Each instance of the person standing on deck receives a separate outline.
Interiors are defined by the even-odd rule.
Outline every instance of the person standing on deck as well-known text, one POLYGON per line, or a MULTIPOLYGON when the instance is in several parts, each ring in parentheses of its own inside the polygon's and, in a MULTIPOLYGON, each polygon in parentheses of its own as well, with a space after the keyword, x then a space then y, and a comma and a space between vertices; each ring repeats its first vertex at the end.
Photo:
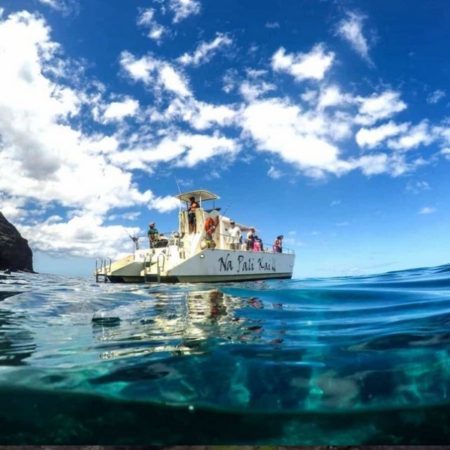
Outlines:
POLYGON ((240 244, 241 232, 240 228, 236 225, 234 221, 230 222, 231 227, 228 231, 229 235, 230 249, 235 250, 239 249, 240 244))
POLYGON ((283 235, 279 235, 274 242, 273 247, 273 252, 278 253, 282 253, 282 241, 284 237, 283 235))
POLYGON ((246 243, 246 250, 248 251, 253 250, 254 238, 256 230, 252 226, 248 232, 247 234, 246 243))
POLYGON ((195 197, 189 197, 190 203, 187 208, 188 214, 189 234, 198 232, 197 231, 196 222, 196 211, 199 207, 199 204, 195 201, 195 197))
POLYGON ((149 248, 153 248, 155 244, 159 239, 159 233, 155 226, 155 222, 154 224, 153 222, 149 224, 149 228, 147 234, 148 234, 149 242, 149 248))

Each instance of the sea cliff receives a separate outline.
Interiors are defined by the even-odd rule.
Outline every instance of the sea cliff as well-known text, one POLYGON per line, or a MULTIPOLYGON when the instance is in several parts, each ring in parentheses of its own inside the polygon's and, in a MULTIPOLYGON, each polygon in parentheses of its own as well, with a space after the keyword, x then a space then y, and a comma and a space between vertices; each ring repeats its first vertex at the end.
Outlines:
POLYGON ((23 271, 33 272, 33 267, 32 252, 28 244, 28 241, 22 237, 15 227, 5 218, 0 211, 0 270, 23 271))

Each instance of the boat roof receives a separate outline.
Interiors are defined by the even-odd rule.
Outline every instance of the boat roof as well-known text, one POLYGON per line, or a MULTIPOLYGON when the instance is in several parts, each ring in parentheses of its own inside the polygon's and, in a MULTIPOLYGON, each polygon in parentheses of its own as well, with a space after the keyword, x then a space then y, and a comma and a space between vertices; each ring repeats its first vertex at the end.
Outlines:
POLYGON ((201 190, 196 190, 178 194, 178 195, 174 196, 181 201, 185 201, 188 202, 190 198, 191 197, 195 197, 196 200, 204 201, 207 200, 214 200, 219 199, 219 196, 211 192, 206 190, 200 189, 201 190))

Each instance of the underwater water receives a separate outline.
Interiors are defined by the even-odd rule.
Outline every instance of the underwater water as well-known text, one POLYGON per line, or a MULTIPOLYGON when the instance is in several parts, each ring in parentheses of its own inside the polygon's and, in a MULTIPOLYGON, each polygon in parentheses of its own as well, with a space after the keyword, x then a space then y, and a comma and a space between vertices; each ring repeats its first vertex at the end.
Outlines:
POLYGON ((216 284, 178 284, 120 285, 46 275, 24 274, 0 275, 0 444, 100 444, 109 445, 242 444, 277 445, 450 444, 450 265, 387 273, 374 276, 216 284))

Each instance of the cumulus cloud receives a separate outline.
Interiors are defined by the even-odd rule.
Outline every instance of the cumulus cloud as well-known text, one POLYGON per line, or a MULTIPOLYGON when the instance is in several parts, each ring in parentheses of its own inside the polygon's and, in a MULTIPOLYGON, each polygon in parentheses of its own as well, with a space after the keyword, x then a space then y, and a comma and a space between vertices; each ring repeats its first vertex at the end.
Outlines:
POLYGON ((74 9, 78 8, 74 0, 38 0, 40 3, 50 7, 50 8, 54 9, 63 13, 70 13, 74 9))
POLYGON ((391 121, 387 123, 374 128, 363 128, 358 131, 355 136, 357 142, 359 146, 363 148, 365 147, 370 149, 374 148, 378 146, 384 141, 389 138, 400 134, 405 133, 408 128, 408 124, 404 123, 399 125, 391 121))
POLYGON ((388 145, 389 147, 396 150, 404 150, 404 151, 416 148, 421 145, 429 146, 436 138, 436 136, 432 134, 429 125, 425 120, 419 124, 415 126, 409 128, 409 130, 397 139, 388 141, 388 145))
POLYGON ((438 90, 440 89, 436 90, 430 94, 429 94, 427 98, 427 102, 430 104, 436 104, 443 99, 446 95, 446 93, 442 90, 438 90))
POLYGON ((25 206, 27 201, 22 197, 10 197, 5 194, 0 193, 0 212, 9 220, 14 220, 14 221, 18 220, 26 215, 25 206))
POLYGON ((137 59, 131 53, 124 51, 121 55, 120 62, 126 73, 135 81, 142 81, 145 85, 165 90, 179 96, 183 97, 192 95, 188 85, 188 82, 185 76, 171 64, 165 61, 161 60, 149 55, 137 59))
POLYGON ((345 40, 349 42, 351 46, 362 58, 371 63, 369 55, 369 44, 363 33, 363 26, 364 16, 351 12, 349 12, 346 18, 341 21, 338 26, 337 34, 345 40))
POLYGON ((201 9, 201 5, 199 1, 195 0, 170 0, 168 5, 170 9, 174 14, 173 22, 177 23, 185 19, 190 16, 199 14, 201 9))
POLYGON ((251 102, 242 112, 240 123, 247 135, 255 141, 257 150, 271 152, 280 156, 284 161, 293 164, 313 177, 321 177, 325 172, 344 173, 350 169, 350 165, 339 158, 339 149, 333 144, 330 134, 330 129, 324 122, 325 118, 320 116, 312 116, 303 112, 299 107, 281 99, 269 99, 251 102))
POLYGON ((276 90, 276 86, 274 84, 270 83, 260 80, 244 80, 238 89, 245 100, 250 102, 255 100, 259 98, 268 92, 276 90))
POLYGON ((148 33, 147 36, 151 39, 159 43, 162 39, 164 35, 168 32, 166 28, 160 24, 155 20, 155 9, 151 8, 140 10, 137 22, 138 25, 148 29, 148 33))
POLYGON ((225 156, 229 159, 233 159, 240 149, 236 141, 216 134, 212 136, 208 135, 179 132, 172 136, 167 136, 152 145, 145 147, 126 150, 111 156, 112 160, 117 163, 130 169, 140 169, 152 172, 157 165, 161 163, 171 163, 176 166, 181 167, 192 167, 202 162, 205 162, 214 157, 225 156))
POLYGON ((270 166, 269 171, 268 169, 267 175, 271 178, 276 180, 281 178, 283 175, 283 174, 280 170, 273 166, 270 166))
POLYGON ((136 100, 129 97, 125 97, 122 101, 117 101, 109 103, 105 108, 103 115, 103 119, 107 122, 122 120, 126 117, 135 115, 139 108, 139 102, 136 100))
POLYGON ((232 39, 225 34, 221 33, 217 33, 215 39, 210 42, 201 42, 196 49, 193 54, 186 53, 177 59, 178 62, 186 66, 190 65, 195 66, 205 63, 211 60, 211 59, 218 50, 224 47, 232 45, 232 39))
POLYGON ((450 159, 450 148, 446 147, 442 149, 441 148, 440 154, 444 156, 444 158, 448 159, 449 161, 450 159))
MULTIPOLYGON (((42 18, 26 12, 19 12, 0 20, 0 136, 0 189, 2 193, 1 206, 11 217, 23 217, 27 201, 44 206, 55 204, 72 211, 72 218, 68 220, 54 218, 46 223, 37 221, 28 235, 36 250, 66 251, 73 254, 93 255, 102 249, 112 254, 124 235, 123 227, 108 227, 103 224, 104 218, 111 209, 138 206, 167 208, 166 203, 161 201, 150 191, 141 192, 134 182, 131 173, 111 163, 110 156, 118 150, 119 143, 115 137, 103 134, 99 130, 94 134, 86 134, 79 125, 80 115, 84 105, 90 109, 97 105, 98 96, 94 96, 95 101, 80 88, 70 84, 70 73, 64 73, 64 65, 58 58, 58 45, 50 39, 50 29, 42 18), (60 68, 57 75, 51 70, 52 78, 46 75, 55 65, 60 68)), ((112 120, 132 114, 137 106, 129 97, 123 101, 110 103, 104 110, 105 119, 112 120)))
MULTIPOLYGON (((337 106, 342 106, 353 100, 349 96, 342 93, 338 86, 331 85, 333 86, 328 86, 322 89, 318 97, 317 96, 310 97, 310 100, 316 100, 318 109, 324 110, 324 109, 337 106)), ((306 92, 303 98, 307 100, 308 98, 306 92)), ((310 90, 310 95, 312 95, 311 92, 315 92, 310 90)))
POLYGON ((271 64, 274 71, 287 73, 293 76, 298 81, 302 81, 306 79, 322 80, 334 61, 334 52, 326 52, 323 45, 317 45, 308 53, 286 53, 286 50, 282 47, 277 50, 272 57, 271 64))
POLYGON ((117 257, 120 253, 129 252, 129 235, 139 235, 139 228, 133 227, 124 227, 120 225, 105 225, 100 217, 94 214, 77 215, 66 221, 59 217, 51 217, 44 221, 33 225, 22 225, 21 230, 29 239, 30 244, 35 251, 41 251, 56 254, 67 254, 86 257, 117 257))
POLYGON ((160 122, 171 123, 178 121, 186 123, 196 130, 204 130, 216 126, 222 127, 234 124, 237 113, 236 109, 232 106, 226 105, 216 105, 200 101, 190 97, 188 98, 176 98, 171 101, 165 110, 158 108, 149 108, 149 117, 154 122, 160 122))
POLYGON ((359 112, 355 120, 357 124, 369 126, 375 124, 378 120, 387 119, 400 112, 406 109, 406 104, 400 99, 400 95, 398 92, 390 91, 386 91, 380 94, 375 94, 369 97, 356 97, 355 101, 359 104, 359 112))

